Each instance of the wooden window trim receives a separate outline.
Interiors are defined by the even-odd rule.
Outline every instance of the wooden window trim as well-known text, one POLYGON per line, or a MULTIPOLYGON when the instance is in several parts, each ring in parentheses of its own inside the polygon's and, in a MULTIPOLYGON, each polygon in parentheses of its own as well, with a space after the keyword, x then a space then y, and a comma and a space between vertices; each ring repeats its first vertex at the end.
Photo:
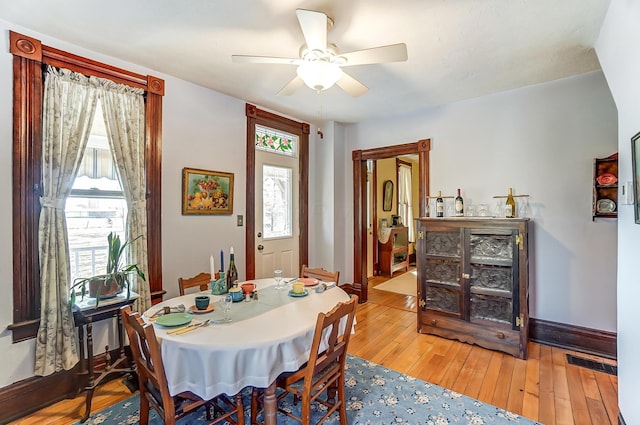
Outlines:
POLYGON ((109 79, 116 82, 145 90, 146 142, 147 215, 148 225, 148 277, 153 301, 159 301, 164 293, 162 286, 161 253, 161 180, 162 98, 164 94, 164 80, 148 75, 142 75, 43 45, 40 40, 10 31, 10 51, 13 55, 13 168, 12 172, 13 184, 13 323, 9 325, 14 343, 35 337, 40 321, 40 291, 38 229, 40 206, 39 200, 41 175, 40 167, 42 135, 43 70, 48 65, 65 68, 86 75, 109 79))

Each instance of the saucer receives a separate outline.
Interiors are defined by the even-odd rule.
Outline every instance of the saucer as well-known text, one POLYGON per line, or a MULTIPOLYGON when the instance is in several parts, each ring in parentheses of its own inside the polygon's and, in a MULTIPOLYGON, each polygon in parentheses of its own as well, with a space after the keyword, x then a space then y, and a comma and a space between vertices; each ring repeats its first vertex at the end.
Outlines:
POLYGON ((293 290, 290 290, 289 292, 289 296, 294 297, 304 297, 308 295, 309 293, 305 288, 304 292, 298 294, 293 292, 293 290))
POLYGON ((615 211, 616 210, 616 206, 615 202, 610 199, 603 198, 605 199, 599 199, 596 205, 596 211, 599 213, 611 213, 615 211))
POLYGON ((202 310, 198 309, 197 309, 195 305, 193 305, 189 307, 189 311, 195 314, 203 314, 208 313, 212 311, 214 311, 214 304, 212 303, 211 302, 207 308, 202 310))
POLYGON ((189 314, 183 313, 169 313, 171 314, 166 314, 159 317, 158 318, 155 323, 159 325, 167 327, 171 327, 180 326, 191 322, 192 318, 189 314))
POLYGON ((597 177, 597 182, 601 185, 612 185, 616 183, 617 183, 617 178, 614 174, 608 173, 604 173, 597 177))
POLYGON ((319 283, 319 280, 314 278, 300 278, 296 280, 299 282, 303 282, 306 287, 315 286, 319 283))

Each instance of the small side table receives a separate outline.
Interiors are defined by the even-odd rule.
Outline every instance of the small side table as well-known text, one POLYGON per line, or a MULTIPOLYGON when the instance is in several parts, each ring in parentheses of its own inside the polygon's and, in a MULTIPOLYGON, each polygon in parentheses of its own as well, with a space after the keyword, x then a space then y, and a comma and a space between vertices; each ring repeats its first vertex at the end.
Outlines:
POLYGON ((84 389, 86 391, 85 412, 80 422, 85 422, 90 415, 92 399, 95 389, 105 380, 115 374, 135 373, 135 366, 132 360, 127 357, 124 348, 124 336, 122 319, 120 313, 120 307, 131 304, 138 298, 138 294, 131 292, 128 300, 125 292, 110 299, 101 299, 97 307, 95 299, 86 297, 75 304, 73 311, 75 323, 78 328, 78 333, 81 365, 79 375, 87 376, 87 383, 84 389), (106 364, 104 369, 98 373, 94 370, 93 357, 93 340, 92 323, 100 321, 116 317, 118 332, 118 344, 119 355, 113 362, 109 353, 109 347, 106 345, 106 364), (85 356, 85 331, 86 333, 86 359, 85 356))

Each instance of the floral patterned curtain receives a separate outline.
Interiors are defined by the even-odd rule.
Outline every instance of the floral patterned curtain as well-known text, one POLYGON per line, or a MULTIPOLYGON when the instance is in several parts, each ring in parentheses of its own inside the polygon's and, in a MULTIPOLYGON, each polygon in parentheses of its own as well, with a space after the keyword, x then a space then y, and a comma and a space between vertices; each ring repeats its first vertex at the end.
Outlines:
MULTIPOLYGON (((144 91, 107 80, 102 80, 101 98, 108 139, 128 206, 127 223, 127 239, 132 240, 141 235, 145 235, 130 244, 129 251, 129 264, 136 264, 148 277, 146 194, 145 159, 145 114, 144 91)), ((136 281, 131 289, 140 295, 134 306, 137 311, 144 311, 151 307, 151 294, 148 282, 135 276, 136 281)))
POLYGON ((45 76, 45 86, 43 102, 43 125, 41 209, 39 225, 39 244, 41 287, 41 318, 36 340, 35 355, 35 375, 43 375, 70 369, 79 361, 76 332, 72 312, 69 306, 70 272, 68 241, 64 208, 84 153, 92 125, 98 93, 95 81, 80 74, 63 69, 59 70, 49 67, 45 76))

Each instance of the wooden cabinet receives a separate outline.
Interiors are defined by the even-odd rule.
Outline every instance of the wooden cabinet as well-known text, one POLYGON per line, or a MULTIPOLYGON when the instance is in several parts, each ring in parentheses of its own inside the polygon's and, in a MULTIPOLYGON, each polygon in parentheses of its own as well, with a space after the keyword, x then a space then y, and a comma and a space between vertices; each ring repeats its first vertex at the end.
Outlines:
POLYGON ((502 351, 523 359, 527 357, 528 322, 528 219, 458 218, 422 218, 417 220, 417 266, 419 307, 418 312, 418 331, 502 351))
POLYGON ((606 158, 594 158, 593 187, 592 220, 598 217, 611 218, 617 218, 618 194, 618 154, 616 153, 606 158))
POLYGON ((391 227, 389 237, 384 243, 379 241, 379 265, 381 274, 385 276, 391 277, 394 272, 401 269, 408 270, 409 263, 408 250, 408 227, 391 227))

